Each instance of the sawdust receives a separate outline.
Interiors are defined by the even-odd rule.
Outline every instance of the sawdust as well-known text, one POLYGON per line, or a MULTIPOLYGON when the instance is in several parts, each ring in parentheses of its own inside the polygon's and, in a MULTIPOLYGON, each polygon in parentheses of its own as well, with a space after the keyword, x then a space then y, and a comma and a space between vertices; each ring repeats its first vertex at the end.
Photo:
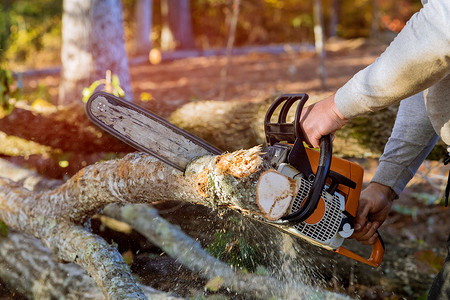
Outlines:
POLYGON ((197 191, 201 196, 205 198, 208 197, 208 190, 207 188, 209 179, 208 177, 211 171, 210 169, 206 169, 201 172, 197 174, 196 179, 196 187, 197 191))
POLYGON ((230 153, 226 153, 217 157, 216 160, 216 166, 219 171, 229 174, 237 178, 241 178, 246 177, 256 172, 260 168, 262 161, 261 155, 262 147, 260 146, 256 146, 252 148, 247 150, 240 150, 230 153))

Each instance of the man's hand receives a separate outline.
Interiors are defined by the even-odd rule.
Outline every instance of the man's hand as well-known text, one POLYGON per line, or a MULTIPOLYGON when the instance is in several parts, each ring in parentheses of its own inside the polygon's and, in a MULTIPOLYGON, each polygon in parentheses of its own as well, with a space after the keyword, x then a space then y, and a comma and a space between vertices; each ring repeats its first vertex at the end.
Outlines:
POLYGON ((332 134, 346 124, 348 120, 340 113, 335 104, 334 99, 334 94, 312 105, 307 107, 302 111, 301 120, 302 129, 305 136, 306 143, 316 148, 320 147, 320 138, 328 134, 332 134))
POLYGON ((368 245, 374 244, 378 235, 377 235, 376 231, 386 219, 391 208, 393 201, 396 197, 395 192, 390 187, 377 183, 370 183, 367 188, 362 190, 355 222, 355 231, 351 238, 354 238, 363 244, 368 245))

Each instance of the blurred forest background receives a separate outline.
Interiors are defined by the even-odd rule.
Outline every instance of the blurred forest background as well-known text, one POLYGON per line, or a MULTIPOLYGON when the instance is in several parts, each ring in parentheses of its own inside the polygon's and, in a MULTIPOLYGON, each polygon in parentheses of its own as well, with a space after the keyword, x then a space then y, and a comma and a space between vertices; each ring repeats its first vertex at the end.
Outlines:
MULTIPOLYGON (((62 1, 40 0, 2 0, 2 9, 0 13, 0 56, 4 68, 6 63, 8 68, 17 72, 32 68, 42 68, 60 64, 61 38, 62 1)), ((264 45, 276 43, 313 43, 314 39, 313 1, 288 0, 284 1, 268 0, 246 0, 241 3, 240 14, 237 26, 235 42, 235 46, 254 45, 264 45)), ((403 0, 399 1, 379 0, 322 0, 325 31, 327 37, 353 38, 360 37, 376 37, 381 33, 388 31, 398 32, 413 13, 421 7, 420 0, 403 0)), ((226 46, 231 5, 229 0, 202 0, 190 1, 190 10, 182 12, 189 15, 188 22, 192 24, 192 36, 184 37, 193 39, 180 45, 164 41, 163 33, 169 25, 168 13, 164 13, 163 5, 171 5, 170 11, 180 10, 179 5, 185 1, 153 0, 152 12, 153 27, 151 33, 152 46, 164 50, 176 48, 191 48, 206 49, 226 46)), ((135 41, 138 30, 137 24, 136 0, 122 0, 126 46, 129 56, 136 53, 135 41)), ((169 28, 175 32, 176 26, 169 28)))

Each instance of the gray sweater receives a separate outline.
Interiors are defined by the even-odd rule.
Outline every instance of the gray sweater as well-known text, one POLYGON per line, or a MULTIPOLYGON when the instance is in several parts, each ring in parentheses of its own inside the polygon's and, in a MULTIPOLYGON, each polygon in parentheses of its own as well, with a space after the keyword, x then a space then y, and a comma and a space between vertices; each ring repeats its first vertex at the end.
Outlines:
POLYGON ((450 144, 450 0, 429 0, 419 12, 414 15, 383 54, 372 64, 355 75, 350 81, 337 91, 335 98, 336 106, 345 117, 351 118, 364 113, 379 110, 393 104, 401 101, 399 111, 392 135, 388 142, 373 181, 389 186, 399 195, 436 142, 439 135, 446 144, 450 144))

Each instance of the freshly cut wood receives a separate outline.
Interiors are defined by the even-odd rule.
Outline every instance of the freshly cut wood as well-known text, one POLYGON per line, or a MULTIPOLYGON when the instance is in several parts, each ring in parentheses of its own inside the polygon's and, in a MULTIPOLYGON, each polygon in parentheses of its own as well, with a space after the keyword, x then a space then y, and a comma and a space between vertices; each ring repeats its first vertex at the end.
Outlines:
POLYGON ((262 174, 258 182, 256 196, 256 201, 263 214, 263 216, 269 220, 276 220, 282 217, 286 212, 295 196, 297 188, 297 182, 294 180, 273 170, 268 170, 262 174))

